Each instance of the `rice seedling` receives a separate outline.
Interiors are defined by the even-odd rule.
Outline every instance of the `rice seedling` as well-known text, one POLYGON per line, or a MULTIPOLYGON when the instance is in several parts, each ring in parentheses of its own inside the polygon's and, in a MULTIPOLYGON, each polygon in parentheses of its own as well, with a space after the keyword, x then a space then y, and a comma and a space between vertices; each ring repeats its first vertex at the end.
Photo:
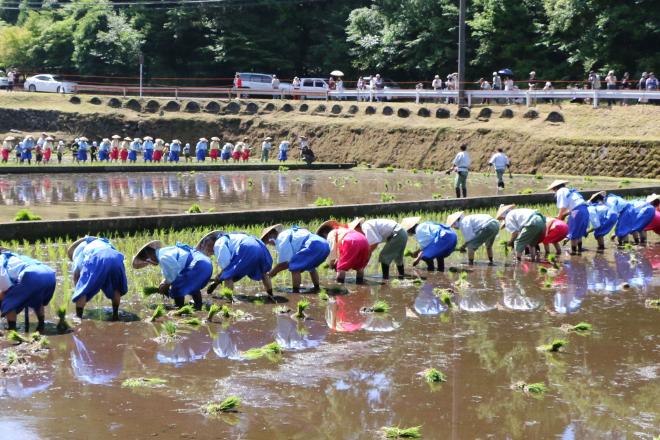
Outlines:
POLYGON ((593 178, 590 176, 584 176, 584 181, 587 182, 593 182, 593 178))
POLYGON ((623 179, 619 182, 620 184, 621 185, 629 185, 631 183, 630 179, 623 179))
POLYGON ((544 281, 544 288, 549 289, 553 287, 553 279, 550 277, 546 277, 544 281))
POLYGON ((30 210, 26 209, 20 209, 16 214, 14 218, 14 221, 18 222, 25 221, 33 221, 42 220, 42 217, 32 213, 30 210))
POLYGON ((539 351, 550 352, 558 352, 569 343, 567 341, 563 339, 554 339, 551 343, 547 344, 543 344, 537 347, 538 352, 539 351))
POLYGON ((426 382, 431 383, 447 382, 447 377, 444 373, 440 371, 435 368, 429 368, 421 372, 426 382))
POLYGON ((280 345, 276 342, 272 342, 261 347, 252 348, 242 353, 243 357, 248 360, 255 360, 264 357, 266 357, 272 360, 282 353, 282 349, 280 345))
POLYGON ((9 350, 8 352, 7 350, 6 361, 7 365, 9 366, 19 361, 19 357, 18 353, 13 350, 9 350))
POLYGON ((142 288, 142 293, 144 297, 159 293, 160 291, 161 290, 157 287, 153 286, 146 286, 142 288))
POLYGON ((543 180, 544 176, 542 175, 537 174, 537 175, 534 176, 535 180, 543 180))
POLYGON ((499 241, 499 244, 503 249, 505 257, 508 257, 509 253, 509 250, 508 241, 504 239, 503 239, 499 241))
POLYGON ((394 201, 396 198, 394 194, 384 192, 380 194, 380 198, 381 202, 386 203, 394 201))
POLYGON ((432 195, 432 199, 435 200, 439 200, 443 198, 442 194, 440 193, 433 193, 432 195))
POLYGON ((57 330, 60 333, 64 333, 68 331, 71 327, 66 319, 66 315, 67 309, 66 304, 63 304, 58 307, 57 312, 58 317, 57 330))
POLYGON ((194 309, 192 305, 190 304, 186 304, 177 310, 173 312, 172 313, 173 316, 178 316, 178 317, 186 315, 193 315, 194 313, 194 309))
POLYGON ((415 168, 413 168, 412 170, 411 168, 411 173, 413 174, 417 174, 418 172, 419 171, 415 168))
POLYGON ((391 308, 388 303, 382 300, 377 300, 373 305, 371 309, 374 313, 387 313, 389 312, 391 308))
POLYGON ((278 169, 278 172, 286 172, 290 170, 290 168, 286 166, 280 165, 278 169))
POLYGON ((319 300, 324 301, 328 301, 330 297, 329 296, 326 290, 327 289, 321 289, 319 292, 318 296, 319 300))
POLYGON ((203 412, 209 415, 216 415, 220 413, 231 412, 235 412, 240 405, 241 399, 235 396, 231 396, 219 403, 210 403, 204 406, 203 412))
POLYGON ((531 194, 535 191, 531 188, 527 187, 518 191, 518 194, 521 195, 526 195, 531 194))
POLYGON ((215 315, 221 311, 221 307, 220 306, 216 304, 212 304, 209 308, 206 320, 209 322, 212 322, 215 315))
POLYGON ((190 317, 192 318, 188 318, 182 321, 184 324, 189 326, 196 327, 201 325, 201 322, 199 318, 195 317, 190 317))
POLYGON ((584 322, 580 322, 572 327, 572 331, 577 332, 588 332, 592 331, 592 325, 588 323, 584 322))
POLYGON ((220 297, 230 302, 233 302, 234 298, 234 294, 233 290, 225 286, 225 287, 222 288, 220 293, 220 297))
POLYGON ((161 386, 167 383, 167 381, 163 379, 154 377, 149 378, 147 377, 139 377, 137 378, 130 378, 123 381, 121 385, 124 388, 153 388, 161 386))
POLYGON ((559 264, 557 255, 551 254, 553 255, 548 255, 547 259, 549 263, 553 264, 552 265, 555 269, 559 269, 559 264))
POLYGON ((452 292, 450 290, 441 288, 434 288, 433 293, 440 298, 440 301, 445 304, 448 308, 452 308, 454 307, 453 298, 452 292))
POLYGON ((415 286, 421 286, 424 282, 425 281, 420 278, 416 278, 412 280, 412 284, 415 286))
POLYGON ((458 288, 462 288, 460 289, 466 288, 470 286, 469 282, 467 281, 468 273, 465 271, 461 271, 459 275, 458 280, 453 284, 458 288))
POLYGON ((152 315, 149 319, 150 322, 154 322, 159 318, 166 315, 166 310, 164 305, 162 304, 158 304, 158 305, 155 309, 152 315))
POLYGON ((660 309, 660 299, 647 299, 645 302, 645 306, 648 308, 656 308, 660 309))
POLYGON ((302 300, 297 302, 296 312, 293 317, 300 318, 305 318, 305 310, 310 306, 310 302, 308 300, 304 299, 302 300))
POLYGON ((544 383, 531 383, 529 384, 521 381, 512 386, 512 388, 518 390, 522 391, 526 393, 533 394, 539 396, 543 395, 547 391, 546 387, 544 383))
POLYGON ((393 165, 392 167, 391 165, 387 167, 386 168, 386 172, 390 173, 394 172, 395 169, 393 165))
POLYGON ((538 272, 541 274, 546 274, 548 273, 548 269, 545 267, 541 266, 538 268, 538 272))
POLYGON ((320 207, 328 206, 332 206, 334 205, 334 201, 330 198, 319 197, 315 200, 314 204, 315 206, 320 207))
POLYGON ((167 321, 163 323, 162 328, 163 332, 161 333, 168 338, 174 338, 176 335, 178 329, 176 324, 171 321, 167 321))
POLYGON ((191 214, 195 214, 202 213, 202 211, 201 207, 197 204, 195 203, 190 206, 186 212, 187 213, 191 214))
POLYGON ((396 427, 383 427, 382 429, 387 439, 388 438, 421 438, 421 431, 420 433, 421 426, 417 426, 415 427, 404 428, 396 427))
POLYGON ((220 310, 221 315, 225 318, 229 318, 233 315, 232 311, 230 307, 226 305, 223 305, 220 310))
POLYGON ((424 173, 427 174, 431 175, 435 172, 433 171, 435 170, 428 168, 424 170, 424 173))
POLYGON ((31 342, 31 340, 24 337, 19 333, 15 330, 10 330, 7 334, 7 340, 14 342, 18 344, 31 342))

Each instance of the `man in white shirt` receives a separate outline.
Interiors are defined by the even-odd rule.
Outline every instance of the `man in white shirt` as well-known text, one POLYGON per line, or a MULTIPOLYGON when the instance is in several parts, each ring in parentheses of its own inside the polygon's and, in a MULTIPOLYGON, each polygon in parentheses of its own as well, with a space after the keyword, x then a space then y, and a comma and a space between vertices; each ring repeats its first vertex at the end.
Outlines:
POLYGON ((449 175, 452 171, 456 172, 455 182, 456 198, 467 197, 467 180, 469 168, 471 164, 470 158, 467 152, 467 144, 462 144, 459 151, 452 162, 452 167, 447 172, 449 175))
POLYGON ((465 243, 458 250, 464 252, 467 248, 469 265, 473 265, 475 252, 480 246, 485 245, 490 265, 493 265, 493 245, 496 237, 499 232, 499 222, 492 217, 486 214, 477 214, 465 216, 463 210, 450 215, 447 220, 447 225, 461 231, 465 243))
MULTIPOLYGON (((511 169, 510 168, 510 163, 509 159, 505 153, 503 152, 503 148, 498 148, 496 153, 489 159, 489 164, 494 167, 496 172, 497 178, 497 183, 498 191, 505 188, 503 176, 507 168, 511 169)), ((511 178, 511 172, 510 175, 511 178)))
POLYGON ((528 245, 531 251, 531 257, 532 261, 537 261, 541 258, 537 249, 537 245, 542 239, 545 231, 546 223, 545 217, 536 210, 521 208, 515 209, 516 205, 500 205, 496 215, 497 220, 504 220, 503 226, 511 233, 511 238, 507 245, 514 248, 516 260, 521 261, 524 250, 528 245))
POLYGON ((383 279, 389 279, 389 273, 390 265, 395 262, 400 280, 405 276, 404 265, 404 255, 408 239, 408 234, 402 225, 393 220, 387 219, 376 219, 366 220, 363 218, 358 218, 349 224, 349 227, 365 235, 369 244, 370 255, 375 251, 379 244, 384 243, 385 244, 378 257, 381 266, 383 279))

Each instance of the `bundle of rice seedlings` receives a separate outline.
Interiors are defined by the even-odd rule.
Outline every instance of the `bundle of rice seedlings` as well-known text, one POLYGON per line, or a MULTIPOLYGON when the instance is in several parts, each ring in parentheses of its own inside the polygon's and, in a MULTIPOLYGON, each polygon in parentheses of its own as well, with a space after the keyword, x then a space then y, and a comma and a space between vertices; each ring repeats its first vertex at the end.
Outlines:
POLYGON ((524 390, 530 393, 535 394, 541 394, 545 393, 546 389, 546 386, 542 383, 532 383, 530 384, 526 384, 524 388, 524 390))
POLYGON ((184 324, 187 325, 195 327, 201 325, 201 322, 199 318, 195 317, 191 317, 184 320, 183 321, 184 324))
POLYGON ((562 339, 554 339, 551 343, 547 344, 544 344, 537 347, 537 350, 541 351, 550 352, 556 352, 560 351, 561 348, 565 347, 568 343, 566 340, 562 339))
POLYGON ((195 203, 190 206, 186 212, 187 213, 193 214, 202 213, 202 211, 201 207, 197 204, 195 203))
POLYGON ((62 304, 62 305, 58 307, 57 313, 59 320, 56 327, 58 332, 60 333, 64 333, 68 331, 71 327, 69 323, 68 323, 66 319, 66 315, 67 309, 65 304, 62 304))
POLYGON ((194 314, 194 309, 192 305, 188 304, 183 306, 177 310, 173 312, 172 311, 173 316, 177 316, 190 315, 194 314))
POLYGON ((149 319, 150 323, 155 321, 159 318, 166 315, 166 310, 164 305, 162 304, 158 304, 152 315, 149 319))
POLYGON ((391 308, 388 303, 382 300, 377 300, 372 307, 372 311, 376 313, 387 313, 389 312, 391 308))
POLYGON ((172 338, 176 335, 177 331, 177 326, 174 322, 170 321, 165 321, 162 326, 163 334, 168 337, 172 338))
POLYGON ((296 313, 293 315, 297 318, 305 318, 305 310, 310 306, 310 302, 308 300, 304 299, 302 300, 297 302, 296 313))
POLYGON ((424 280, 423 280, 420 278, 416 278, 412 280, 413 285, 415 286, 419 286, 423 284, 424 280))
POLYGON ((330 297, 325 289, 321 289, 319 292, 318 296, 319 300, 324 301, 328 301, 330 297))
POLYGON ((150 378, 142 377, 136 378, 130 378, 123 381, 121 386, 124 388, 137 388, 142 387, 151 388, 158 387, 164 385, 167 381, 163 379, 154 377, 150 378))
POLYGON ((145 286, 144 288, 143 286, 142 292, 143 296, 148 296, 159 293, 160 291, 158 287, 152 286, 145 286))
POLYGON ((240 405, 241 401, 237 396, 231 396, 219 403, 209 403, 203 407, 203 412, 209 415, 216 415, 220 413, 231 412, 235 412, 240 405))
POLYGON ((396 427, 383 427, 382 429, 384 433, 387 438, 421 438, 421 434, 420 432, 421 426, 417 426, 415 427, 404 428, 396 427))
POLYGON ((272 342, 261 347, 253 348, 246 351, 241 354, 245 359, 252 360, 258 359, 263 357, 267 357, 271 358, 282 353, 282 349, 280 345, 276 342, 272 342))
POLYGON ((18 362, 19 360, 19 355, 13 350, 9 350, 7 353, 6 358, 6 362, 8 366, 18 362))
POLYGON ((648 308, 660 308, 660 299, 647 299, 645 302, 645 306, 648 308))
POLYGON ((233 313, 230 307, 226 305, 223 305, 220 310, 221 315, 225 318, 230 318, 233 314, 233 313))
POLYGON ((291 310, 289 307, 282 305, 276 307, 273 309, 273 313, 282 315, 287 314, 291 312, 291 310))
POLYGON ((220 296, 224 299, 230 302, 233 302, 234 296, 233 290, 225 286, 221 289, 220 296))
POLYGON ((504 239, 503 239, 499 241, 499 245, 503 248, 505 256, 508 256, 509 254, 509 250, 508 241, 504 239))
POLYGON ((590 332, 592 329, 592 325, 588 323, 584 322, 580 322, 572 327, 572 330, 576 332, 590 332))
POLYGON ((22 209, 17 212, 15 216, 14 221, 18 222, 23 221, 33 221, 42 220, 42 217, 32 213, 32 212, 27 209, 22 209))
POLYGON ((444 373, 440 371, 435 368, 429 368, 424 370, 422 374, 427 383, 434 383, 445 382, 447 381, 447 377, 444 373))
POLYGON ((209 308, 206 320, 211 323, 215 315, 221 311, 221 307, 220 306, 216 304, 212 304, 209 308))
POLYGON ((440 298, 440 301, 445 304, 448 308, 453 308, 454 306, 452 297, 453 297, 452 293, 448 289, 438 288, 434 288, 433 293, 440 298))
POLYGON ((37 343, 40 348, 45 348, 49 346, 50 345, 50 341, 49 340, 46 336, 42 335, 38 332, 35 332, 31 334, 31 342, 33 343, 37 343))
POLYGON ((18 344, 31 342, 31 340, 24 337, 19 333, 15 330, 10 330, 7 334, 7 340, 14 342, 18 344))
POLYGON ((543 274, 547 274, 548 273, 548 269, 546 267, 542 266, 541 265, 538 269, 539 273, 543 274))
POLYGON ((551 254, 553 255, 548 255, 547 260, 552 264, 555 269, 559 269, 558 259, 557 255, 551 254))

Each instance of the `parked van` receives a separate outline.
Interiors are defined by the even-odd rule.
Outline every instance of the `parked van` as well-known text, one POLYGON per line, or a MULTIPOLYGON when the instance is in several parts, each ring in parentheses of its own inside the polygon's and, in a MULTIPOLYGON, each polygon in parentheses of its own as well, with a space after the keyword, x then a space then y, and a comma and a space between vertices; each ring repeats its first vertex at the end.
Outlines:
POLYGON ((327 83, 324 79, 320 78, 300 78, 301 84, 299 90, 302 92, 314 92, 314 94, 306 95, 302 95, 306 99, 325 99, 326 97, 325 93, 326 93, 329 87, 327 83))
POLYGON ((240 72, 236 73, 240 76, 242 83, 242 88, 262 90, 272 90, 272 75, 268 74, 254 73, 247 73, 240 72))

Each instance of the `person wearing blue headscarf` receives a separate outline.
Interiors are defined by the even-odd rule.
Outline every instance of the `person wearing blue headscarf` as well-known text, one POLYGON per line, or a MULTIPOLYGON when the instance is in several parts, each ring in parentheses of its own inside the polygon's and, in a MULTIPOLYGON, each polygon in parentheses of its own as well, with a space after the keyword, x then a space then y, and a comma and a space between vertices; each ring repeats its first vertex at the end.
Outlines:
POLYGON ((195 148, 197 161, 200 162, 206 161, 205 160, 208 147, 208 140, 205 138, 200 138, 195 148))
POLYGON ((178 243, 174 246, 163 247, 161 241, 153 241, 148 243, 134 256, 132 264, 134 269, 140 269, 149 265, 159 265, 164 278, 159 287, 160 293, 174 299, 176 306, 180 308, 184 305, 185 295, 191 295, 196 310, 201 310, 202 304, 201 289, 207 285, 213 273, 213 266, 210 259, 202 252, 185 244, 178 243))
POLYGON ((126 294, 128 290, 126 274, 124 264, 124 255, 117 251, 108 239, 86 236, 73 243, 67 250, 68 257, 73 262, 72 275, 75 290, 71 300, 76 304, 76 314, 78 318, 82 318, 85 306, 101 289, 107 298, 111 300, 113 309, 112 320, 116 322, 119 318, 118 313, 121 297, 126 294))
POLYGON ((421 260, 427 264, 428 271, 434 271, 434 260, 437 264, 437 271, 444 272, 445 267, 444 260, 455 250, 458 238, 456 233, 448 226, 443 224, 432 222, 425 222, 419 223, 421 219, 419 216, 407 219, 403 219, 401 223, 409 226, 407 231, 409 235, 415 235, 421 249, 417 251, 413 266, 417 266, 421 260))
POLYGON ((618 215, 617 211, 608 206, 605 202, 605 198, 608 197, 605 191, 601 191, 596 193, 589 199, 588 208, 590 225, 598 244, 597 253, 601 253, 605 250, 604 237, 609 234, 616 224, 618 219, 618 215))
POLYGON ((80 162, 86 162, 87 158, 87 152, 89 149, 88 139, 86 137, 82 137, 78 139, 78 143, 77 160, 80 162))
POLYGON ((170 161, 173 162, 178 163, 181 150, 181 143, 178 139, 174 139, 170 145, 169 158, 170 161))
POLYGON ((214 255, 220 268, 220 272, 208 290, 209 295, 221 283, 230 289, 234 289, 234 284, 243 278, 248 277, 253 280, 262 282, 268 295, 272 297, 272 286, 269 274, 272 266, 272 258, 264 243, 256 237, 243 233, 225 233, 218 231, 214 231, 204 236, 195 247, 209 257, 214 255))
POLYGON ((34 138, 30 135, 25 137, 22 143, 20 161, 22 163, 26 161, 31 164, 32 155, 32 151, 35 147, 36 144, 34 138))
POLYGON ((111 146, 112 146, 110 139, 106 138, 104 138, 99 145, 99 161, 101 162, 105 161, 109 163, 111 146))
POLYGON ((297 226, 284 230, 280 223, 266 228, 262 232, 261 241, 267 245, 274 245, 278 255, 278 263, 270 272, 270 278, 274 277, 279 273, 287 269, 291 272, 293 293, 299 292, 302 280, 302 272, 309 272, 315 291, 321 289, 317 267, 323 263, 330 253, 330 247, 327 241, 320 236, 312 233, 306 229, 297 226))
POLYGON ((17 317, 20 312, 27 307, 32 309, 36 314, 38 321, 37 331, 43 333, 45 322, 44 309, 49 303, 53 296, 56 285, 56 276, 55 271, 41 262, 26 256, 14 253, 4 248, 0 248, 0 309, 3 317, 6 317, 9 330, 15 330, 17 317))
POLYGON ((566 187, 568 181, 564 180, 556 180, 546 189, 554 191, 559 212, 556 218, 563 221, 568 216, 567 222, 569 229, 567 237, 571 242, 571 255, 581 255, 583 250, 582 245, 582 239, 587 236, 587 232, 589 225, 589 213, 587 205, 581 194, 574 189, 566 187))
POLYGON ((144 162, 152 162, 153 160, 154 145, 153 138, 149 136, 145 136, 147 137, 144 137, 144 142, 142 145, 142 147, 144 151, 144 162))
POLYGON ((134 138, 134 139, 130 144, 129 149, 129 153, 128 158, 130 163, 136 163, 138 154, 141 150, 142 146, 141 145, 141 139, 139 138, 134 138))

